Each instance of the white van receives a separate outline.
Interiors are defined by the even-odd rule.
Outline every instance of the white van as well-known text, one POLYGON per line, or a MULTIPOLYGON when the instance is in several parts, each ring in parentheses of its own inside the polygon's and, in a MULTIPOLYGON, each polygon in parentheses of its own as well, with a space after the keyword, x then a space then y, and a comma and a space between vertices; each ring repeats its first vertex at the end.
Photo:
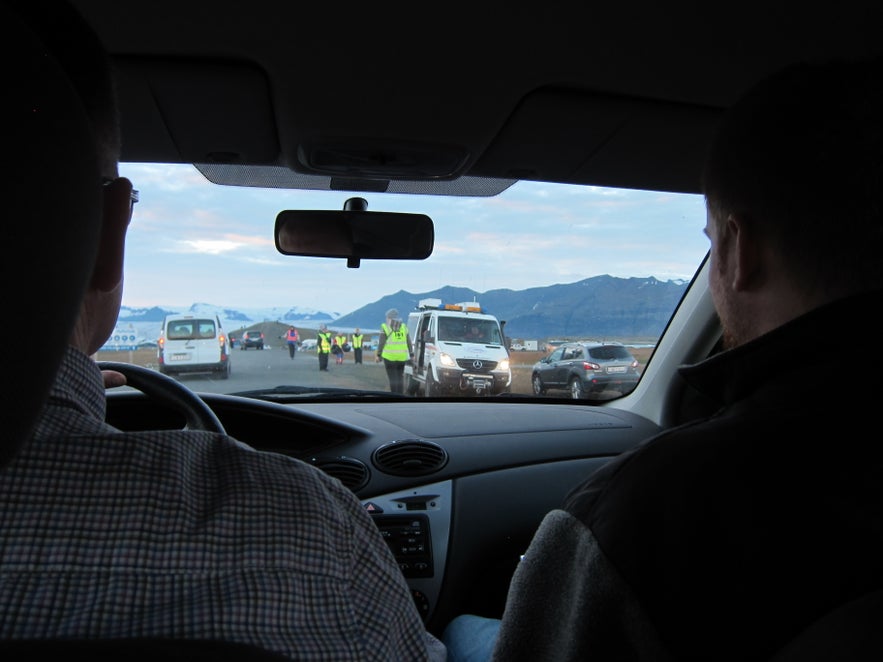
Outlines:
POLYGON ((165 317, 158 344, 157 356, 160 373, 171 375, 187 372, 216 372, 223 379, 228 379, 231 369, 231 354, 227 337, 217 315, 192 315, 172 314, 165 317))
POLYGON ((477 301, 443 305, 441 299, 421 299, 417 310, 409 314, 407 324, 414 351, 413 363, 404 367, 406 392, 413 395, 421 391, 428 397, 443 395, 494 395, 510 391, 512 378, 509 356, 502 327, 496 317, 483 311, 477 301))

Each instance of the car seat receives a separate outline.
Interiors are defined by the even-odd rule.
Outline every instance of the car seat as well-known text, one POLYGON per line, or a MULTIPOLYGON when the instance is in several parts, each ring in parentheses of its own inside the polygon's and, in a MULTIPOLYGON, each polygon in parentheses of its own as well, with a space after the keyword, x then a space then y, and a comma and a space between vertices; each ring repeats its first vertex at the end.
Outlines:
POLYGON ((834 609, 807 628, 772 658, 770 662, 878 662, 883 659, 883 589, 878 589, 834 609))
POLYGON ((2 403, 6 412, 15 412, 15 416, 4 416, 4 429, 0 446, 0 467, 8 463, 29 436, 45 401, 69 338, 94 261, 99 226, 101 190, 98 162, 85 109, 59 65, 47 55, 38 38, 6 4, 1 4, 0 15, 4 92, 3 144, 8 160, 3 179, 4 222, 4 244, 17 255, 0 261, 4 286, 3 328, 10 329, 20 325, 22 319, 40 332, 27 347, 8 352, 4 359, 4 379, 0 381, 2 403), (72 217, 71 209, 85 210, 82 217, 72 217))
MULTIPOLYGON (((5 0, 0 5, 0 46, 3 66, 4 100, 3 144, 9 160, 3 176, 4 242, 18 256, 0 261, 4 286, 3 329, 16 328, 24 318, 40 334, 26 347, 7 352, 0 388, 4 411, 15 413, 3 417, 4 429, 0 438, 0 470, 14 460, 19 449, 28 441, 44 405, 78 314, 79 304, 94 266, 101 215, 101 179, 94 138, 83 104, 63 70, 49 54, 36 34, 5 0)), ((285 656, 241 643, 144 638, 120 640, 0 640, 0 659, 9 662, 48 658, 72 660, 182 661, 285 660, 285 656)))

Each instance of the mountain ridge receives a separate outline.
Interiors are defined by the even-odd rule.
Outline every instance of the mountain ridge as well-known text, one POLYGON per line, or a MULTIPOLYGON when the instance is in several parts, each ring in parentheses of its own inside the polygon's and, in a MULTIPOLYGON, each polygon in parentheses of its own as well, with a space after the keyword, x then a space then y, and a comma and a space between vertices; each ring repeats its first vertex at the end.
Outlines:
POLYGON ((396 308, 403 317, 416 308, 420 299, 437 298, 446 303, 478 301, 483 309, 506 323, 505 332, 510 337, 536 338, 573 337, 659 337, 688 285, 686 281, 635 277, 625 278, 601 275, 570 283, 516 290, 499 289, 480 292, 467 288, 447 286, 429 292, 417 293, 400 290, 344 315, 337 313, 295 306, 256 309, 228 307, 196 302, 187 308, 156 306, 145 308, 121 307, 118 324, 160 324, 167 313, 217 314, 230 332, 260 322, 275 321, 311 328, 324 324, 345 329, 360 328, 366 331, 378 330, 388 309, 396 308))

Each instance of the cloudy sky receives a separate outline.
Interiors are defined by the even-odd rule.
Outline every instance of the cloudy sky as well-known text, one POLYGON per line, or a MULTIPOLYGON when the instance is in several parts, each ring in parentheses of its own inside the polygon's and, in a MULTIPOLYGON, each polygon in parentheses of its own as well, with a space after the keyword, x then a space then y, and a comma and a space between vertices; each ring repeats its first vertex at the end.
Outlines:
POLYGON ((519 289, 571 282, 602 274, 624 277, 656 277, 663 280, 691 278, 709 245, 702 232, 706 220, 701 196, 554 185, 520 182, 498 197, 435 200, 432 196, 366 195, 370 210, 425 213, 435 220, 435 250, 427 260, 412 262, 363 261, 359 269, 348 269, 344 260, 283 256, 276 251, 273 236, 276 213, 284 209, 341 209, 349 195, 338 192, 311 192, 215 186, 191 166, 122 164, 119 173, 131 179, 141 194, 128 235, 124 305, 137 308, 156 305, 184 307, 199 302, 234 308, 300 307, 344 314, 396 291, 426 292, 448 285, 466 287, 480 292, 500 288, 519 289))

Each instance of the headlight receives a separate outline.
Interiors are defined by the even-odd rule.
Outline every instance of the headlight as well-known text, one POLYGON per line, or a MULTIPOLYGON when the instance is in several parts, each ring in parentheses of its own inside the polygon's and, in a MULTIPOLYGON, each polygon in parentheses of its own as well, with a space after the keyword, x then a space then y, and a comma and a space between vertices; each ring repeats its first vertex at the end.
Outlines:
POLYGON ((440 364, 446 367, 455 367, 456 363, 454 359, 447 353, 440 353, 439 358, 440 364))
POLYGON ((497 369, 501 371, 508 371, 510 368, 510 360, 508 359, 504 359, 499 362, 497 369))

